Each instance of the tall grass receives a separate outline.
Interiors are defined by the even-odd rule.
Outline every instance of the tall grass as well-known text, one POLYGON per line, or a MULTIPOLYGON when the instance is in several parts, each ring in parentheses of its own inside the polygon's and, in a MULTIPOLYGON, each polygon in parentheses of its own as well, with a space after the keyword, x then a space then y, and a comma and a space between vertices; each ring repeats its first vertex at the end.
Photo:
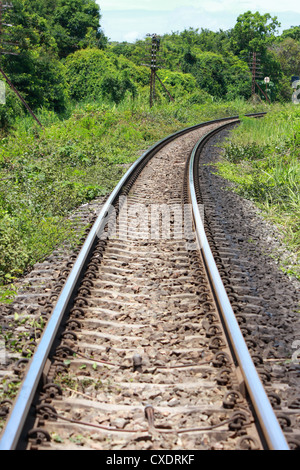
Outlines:
POLYGON ((290 272, 300 278, 299 260, 300 256, 300 197, 299 193, 300 183, 300 109, 292 105, 275 105, 264 119, 254 120, 242 117, 240 126, 232 134, 230 140, 225 146, 224 160, 218 166, 220 175, 236 183, 235 190, 243 196, 254 201, 263 211, 267 217, 275 223, 283 233, 285 241, 294 253, 298 263, 290 272))
POLYGON ((8 283, 41 258, 48 255, 56 245, 71 237, 70 228, 65 222, 66 215, 79 205, 99 196, 109 193, 126 170, 126 166, 134 161, 142 151, 163 137, 184 127, 216 118, 252 112, 258 109, 242 101, 207 103, 199 105, 187 105, 183 99, 174 103, 169 103, 163 100, 150 109, 147 93, 139 95, 134 101, 129 94, 118 106, 110 101, 103 102, 87 101, 80 103, 72 103, 65 115, 59 115, 45 109, 39 110, 37 114, 44 127, 42 130, 31 117, 27 116, 17 119, 13 129, 0 140, 0 286, 8 283))

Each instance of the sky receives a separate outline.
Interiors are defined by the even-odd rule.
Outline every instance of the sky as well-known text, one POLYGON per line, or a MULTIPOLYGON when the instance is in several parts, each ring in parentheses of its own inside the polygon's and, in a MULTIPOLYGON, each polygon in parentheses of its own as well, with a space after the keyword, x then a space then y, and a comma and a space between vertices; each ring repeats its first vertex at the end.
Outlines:
POLYGON ((262 14, 269 13, 273 16, 277 16, 281 24, 281 30, 287 29, 291 26, 300 25, 300 0, 214 0, 210 1, 204 0, 96 0, 100 7, 102 16, 101 25, 103 31, 110 41, 123 41, 134 42, 138 39, 143 39, 148 33, 161 35, 190 28, 206 28, 216 32, 220 29, 227 30, 234 26, 239 15, 249 10, 253 12, 258 11, 262 14))

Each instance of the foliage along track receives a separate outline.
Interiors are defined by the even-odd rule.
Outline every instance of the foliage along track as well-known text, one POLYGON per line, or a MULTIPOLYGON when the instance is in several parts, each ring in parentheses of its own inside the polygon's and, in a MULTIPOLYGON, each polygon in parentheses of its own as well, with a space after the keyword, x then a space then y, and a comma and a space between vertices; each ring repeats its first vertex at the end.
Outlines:
MULTIPOLYGON (((139 208, 147 209, 155 205, 170 205, 182 214, 185 190, 183 186, 187 159, 199 138, 220 124, 211 123, 176 139, 160 149, 137 175, 133 176, 122 194, 127 196, 126 207, 120 205, 117 210, 120 237, 111 236, 114 227, 108 226, 107 239, 97 241, 67 315, 44 369, 38 392, 19 444, 22 449, 69 449, 73 448, 111 450, 122 449, 146 450, 151 449, 260 449, 266 447, 246 392, 243 379, 234 357, 222 324, 200 252, 190 247, 194 241, 191 237, 176 233, 175 212, 170 219, 173 237, 161 238, 157 232, 149 236, 149 225, 140 226, 137 214, 139 208), (121 232, 123 226, 130 228, 125 234, 121 232), (120 222, 126 218, 127 225, 120 222)), ((71 258, 57 279, 61 284, 65 281, 75 261, 71 258)), ((19 381, 25 372, 22 358, 14 368, 19 381)), ((51 292, 50 297, 54 303, 62 286, 58 283, 51 292)), ((54 305, 46 302, 44 306, 45 317, 49 317, 54 305)), ((232 302, 237 299, 227 285, 232 302)), ((2 409, 9 411, 8 403, 3 403, 2 409)))
POLYGON ((272 232, 267 224, 259 217, 251 204, 230 190, 228 183, 217 175, 214 164, 220 159, 220 149, 219 142, 228 136, 228 130, 224 130, 211 140, 202 153, 198 169, 199 185, 201 189, 201 202, 205 208, 206 231, 215 256, 219 261, 219 269, 229 294, 242 331, 254 362, 257 367, 279 421, 286 435, 290 448, 300 449, 300 427, 299 362, 297 350, 300 335, 299 312, 299 282, 292 280, 282 273, 272 257, 276 249, 276 232, 272 232))

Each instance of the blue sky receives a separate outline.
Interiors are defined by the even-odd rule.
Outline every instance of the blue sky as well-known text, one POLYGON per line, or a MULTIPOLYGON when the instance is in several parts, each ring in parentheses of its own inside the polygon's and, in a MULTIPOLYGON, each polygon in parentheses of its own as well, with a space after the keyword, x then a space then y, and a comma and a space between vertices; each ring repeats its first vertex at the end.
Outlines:
POLYGON ((282 25, 282 29, 286 29, 292 26, 300 25, 300 2, 296 0, 252 0, 215 0, 211 1, 201 0, 97 0, 100 6, 102 16, 101 25, 107 37, 113 41, 126 41, 133 42, 137 39, 143 39, 147 33, 165 34, 174 31, 182 31, 186 28, 207 28, 214 31, 231 29, 235 24, 236 19, 240 14, 249 10, 253 12, 258 11, 262 14, 267 13, 277 16, 282 25))

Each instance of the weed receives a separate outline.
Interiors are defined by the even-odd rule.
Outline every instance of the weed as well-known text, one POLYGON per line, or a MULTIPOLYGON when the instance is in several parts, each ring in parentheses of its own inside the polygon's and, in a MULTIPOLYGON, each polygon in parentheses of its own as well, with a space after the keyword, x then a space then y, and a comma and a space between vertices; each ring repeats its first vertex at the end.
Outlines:
POLYGON ((15 129, 0 141, 0 285, 4 286, 0 292, 0 302, 10 302, 14 295, 13 281, 38 261, 44 260, 57 246, 62 246, 68 240, 69 245, 76 245, 81 237, 67 219, 68 213, 80 205, 111 192, 128 167, 144 149, 163 137, 184 127, 220 117, 254 111, 253 107, 241 101, 228 104, 208 102, 186 106, 182 98, 175 103, 157 105, 150 109, 147 100, 140 93, 134 102, 129 95, 117 106, 113 103, 93 102, 84 102, 73 106, 66 118, 61 119, 51 111, 41 110, 40 114, 45 126, 44 130, 39 128, 25 117, 16 121, 15 129))
MULTIPOLYGON (((300 131, 300 114, 298 109, 289 105, 276 105, 263 120, 255 120, 247 118, 243 118, 239 127, 231 134, 230 141, 225 144, 225 151, 223 160, 217 165, 219 174, 236 184, 235 189, 240 195, 255 202, 263 211, 267 218, 277 225, 284 235, 286 242, 299 261, 300 251, 300 166, 299 153, 300 131)), ((292 269, 282 266, 283 270, 300 278, 299 265, 292 269)))

